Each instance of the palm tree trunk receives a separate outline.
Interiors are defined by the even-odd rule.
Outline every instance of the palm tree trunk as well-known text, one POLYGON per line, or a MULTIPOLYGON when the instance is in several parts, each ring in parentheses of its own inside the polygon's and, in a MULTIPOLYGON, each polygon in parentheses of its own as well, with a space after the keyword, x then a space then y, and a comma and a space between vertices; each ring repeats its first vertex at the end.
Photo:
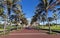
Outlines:
POLYGON ((44 25, 44 22, 43 23, 44 25))
POLYGON ((49 31, 49 35, 51 32, 50 24, 48 18, 47 14, 48 16, 48 11, 46 11, 46 19, 48 23, 49 31))
POLYGON ((8 20, 7 20, 9 15, 8 14, 10 14, 10 9, 8 9, 8 13, 6 16, 5 20, 4 29, 4 34, 5 36, 6 29, 6 25, 8 20))
POLYGON ((44 25, 44 21, 42 27, 42 29, 44 25))
POLYGON ((47 17, 47 19, 49 30, 49 35, 51 32, 50 23, 49 22, 47 17))
POLYGON ((5 34, 5 30, 6 22, 4 25, 4 36, 5 34))
POLYGON ((57 26, 57 18, 56 20, 56 28, 57 26))
POLYGON ((9 23, 10 26, 9 31, 11 31, 12 24, 10 19, 10 25, 9 23))
POLYGON ((18 29, 18 24, 17 26, 17 31, 18 29))
POLYGON ((5 18, 4 29, 4 34, 5 36, 6 29, 7 19, 5 18))
POLYGON ((49 28, 49 35, 51 32, 51 30, 49 21, 48 20, 49 28))
POLYGON ((16 30, 18 30, 18 24, 16 24, 16 30))

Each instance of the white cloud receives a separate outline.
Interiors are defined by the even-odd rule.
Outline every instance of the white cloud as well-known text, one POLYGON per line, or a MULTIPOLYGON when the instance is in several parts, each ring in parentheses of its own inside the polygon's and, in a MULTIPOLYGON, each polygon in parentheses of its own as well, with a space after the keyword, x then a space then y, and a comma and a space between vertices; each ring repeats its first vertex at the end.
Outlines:
POLYGON ((28 22, 31 22, 31 18, 27 18, 28 22))
POLYGON ((31 18, 27 18, 27 20, 31 20, 31 18))

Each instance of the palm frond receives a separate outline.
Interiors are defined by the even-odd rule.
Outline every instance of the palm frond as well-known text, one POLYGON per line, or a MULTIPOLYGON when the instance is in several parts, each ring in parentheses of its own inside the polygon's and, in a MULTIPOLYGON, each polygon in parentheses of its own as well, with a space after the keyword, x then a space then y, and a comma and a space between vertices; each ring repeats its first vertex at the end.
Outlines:
POLYGON ((60 9, 60 8, 57 8, 58 12, 60 9))
POLYGON ((45 0, 45 7, 49 6, 48 5, 48 0, 45 0))
POLYGON ((50 0, 49 5, 54 1, 55 0, 50 0))
POLYGON ((13 0, 13 3, 16 3, 20 1, 21 0, 13 0))
POLYGON ((58 10, 54 10, 53 13, 54 13, 58 10))
POLYGON ((44 1, 42 0, 38 0, 42 3, 44 3, 44 1))
POLYGON ((9 7, 8 10, 8 15, 12 14, 10 13, 11 9, 9 7))
POLYGON ((59 1, 56 5, 60 6, 60 2, 59 1))

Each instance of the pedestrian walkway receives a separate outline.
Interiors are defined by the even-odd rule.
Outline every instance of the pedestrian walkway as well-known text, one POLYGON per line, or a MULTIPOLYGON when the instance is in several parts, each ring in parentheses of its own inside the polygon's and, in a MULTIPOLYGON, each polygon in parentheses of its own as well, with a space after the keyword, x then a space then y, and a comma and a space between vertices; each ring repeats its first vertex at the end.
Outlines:
POLYGON ((16 31, 16 30, 11 32, 9 35, 3 36, 0 38, 60 38, 60 34, 56 35, 56 34, 51 35, 50 33, 50 35, 45 32, 49 32, 44 30, 38 30, 40 31, 36 30, 30 29, 32 30, 24 29, 21 30, 16 31))

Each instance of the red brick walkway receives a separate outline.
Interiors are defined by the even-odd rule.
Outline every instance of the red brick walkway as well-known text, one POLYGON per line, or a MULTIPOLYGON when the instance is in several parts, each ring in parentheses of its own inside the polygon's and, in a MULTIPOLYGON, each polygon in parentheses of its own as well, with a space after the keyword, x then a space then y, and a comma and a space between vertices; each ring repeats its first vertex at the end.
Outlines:
POLYGON ((57 34, 51 35, 45 33, 48 31, 41 30, 37 31, 39 30, 32 30, 22 29, 24 30, 14 31, 12 32, 8 35, 0 37, 1 38, 60 38, 60 34, 59 34, 55 35, 57 34))

